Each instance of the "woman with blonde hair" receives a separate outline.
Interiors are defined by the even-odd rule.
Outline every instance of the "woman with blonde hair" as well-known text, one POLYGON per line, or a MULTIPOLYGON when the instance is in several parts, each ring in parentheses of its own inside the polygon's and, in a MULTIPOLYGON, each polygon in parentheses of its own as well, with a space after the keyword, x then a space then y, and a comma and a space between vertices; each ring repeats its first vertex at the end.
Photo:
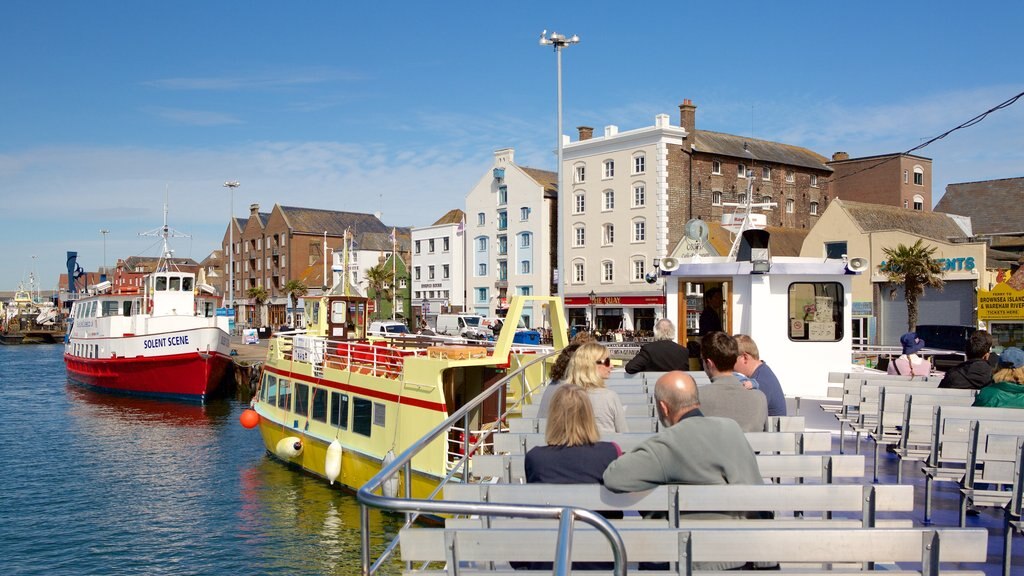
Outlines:
POLYGON ((553 364, 549 372, 550 380, 547 387, 544 392, 538 410, 538 418, 546 418, 549 412, 551 399, 558 386, 564 383, 568 369, 569 363, 572 357, 578 348, 585 343, 595 341, 591 333, 583 332, 574 337, 571 343, 561 350, 553 364))
POLYGON ((611 360, 607 349, 596 341, 581 345, 573 355, 566 376, 566 382, 583 388, 590 398, 598 431, 602 433, 628 432, 624 409, 617 393, 607 388, 605 382, 611 373, 611 360))
POLYGON ((1005 348, 1000 357, 999 369, 993 374, 994 382, 982 388, 975 399, 973 406, 1020 408, 1024 408, 1024 351, 1016 347, 1005 348))

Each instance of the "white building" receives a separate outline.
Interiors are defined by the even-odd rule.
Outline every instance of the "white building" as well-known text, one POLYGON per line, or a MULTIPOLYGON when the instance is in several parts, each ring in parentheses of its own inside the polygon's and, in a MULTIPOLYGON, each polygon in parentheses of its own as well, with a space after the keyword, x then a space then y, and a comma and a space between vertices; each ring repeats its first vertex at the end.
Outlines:
POLYGON ((656 319, 663 316, 665 301, 663 281, 647 282, 647 275, 654 272, 653 263, 670 251, 668 229, 670 196, 669 147, 679 150, 688 134, 683 127, 670 125, 668 114, 656 115, 655 125, 619 133, 617 126, 606 126, 603 136, 592 137, 592 128, 580 127, 580 141, 565 143, 563 147, 563 178, 565 190, 559 211, 564 220, 565 264, 565 304, 571 325, 596 325, 596 330, 652 330, 656 319))
MULTIPOLYGON (((550 295, 552 291, 553 273, 556 264, 555 219, 557 207, 557 173, 525 167, 514 164, 514 149, 507 148, 495 151, 493 169, 483 176, 466 197, 466 267, 467 309, 486 316, 501 316, 507 307, 508 297, 512 295, 550 295)), ((546 325, 542 310, 529 305, 524 310, 523 319, 528 327, 540 327, 546 325)))
POLYGON ((464 231, 465 213, 460 209, 453 209, 429 227, 412 228, 412 266, 411 270, 412 286, 412 304, 429 326, 434 326, 438 313, 464 311, 466 302, 465 264, 466 244, 464 231))

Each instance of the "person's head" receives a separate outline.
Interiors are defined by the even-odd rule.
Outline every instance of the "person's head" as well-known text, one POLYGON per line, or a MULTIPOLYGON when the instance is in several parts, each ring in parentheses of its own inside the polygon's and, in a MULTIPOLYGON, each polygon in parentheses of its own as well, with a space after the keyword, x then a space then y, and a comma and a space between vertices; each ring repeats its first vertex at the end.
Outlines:
POLYGON ((681 371, 670 371, 658 378, 655 387, 654 395, 661 424, 666 427, 672 426, 685 414, 700 407, 698 390, 694 379, 686 373, 681 371))
POLYGON ((993 338, 986 330, 977 330, 968 338, 965 349, 967 359, 984 359, 990 351, 993 344, 993 338))
POLYGON ((567 384, 558 386, 551 401, 549 416, 546 423, 545 440, 548 445, 569 446, 587 445, 596 443, 600 438, 596 425, 591 402, 585 390, 575 385, 567 384))
POLYGON ((580 346, 572 356, 569 365, 566 381, 586 389, 604 387, 611 370, 611 362, 607 349, 602 345, 596 342, 590 342, 580 346))
POLYGON ((675 336, 675 327, 671 320, 664 318, 656 322, 654 329, 654 340, 672 340, 675 336))
POLYGON ((750 336, 743 334, 735 335, 738 351, 738 355, 735 363, 734 370, 746 376, 751 377, 754 371, 759 367, 761 363, 757 346, 750 336))
POLYGON ((573 355, 582 344, 577 342, 572 342, 563 348, 552 365, 549 373, 551 380, 563 380, 568 369, 569 363, 573 355))
POLYGON ((705 303, 713 308, 718 308, 721 306, 723 299, 722 289, 718 287, 712 287, 704 295, 705 303))
POLYGON ((1024 384, 1024 351, 1016 347, 1005 348, 1001 354, 999 367, 993 375, 994 382, 1013 382, 1017 384, 1024 384))
POLYGON ((701 358, 705 365, 705 369, 713 376, 717 374, 733 372, 739 352, 736 340, 731 336, 723 332, 711 332, 703 337, 701 341, 701 358))
POLYGON ((925 347, 925 341, 921 339, 913 332, 909 332, 900 337, 900 342, 902 346, 902 354, 912 354, 916 353, 925 347))

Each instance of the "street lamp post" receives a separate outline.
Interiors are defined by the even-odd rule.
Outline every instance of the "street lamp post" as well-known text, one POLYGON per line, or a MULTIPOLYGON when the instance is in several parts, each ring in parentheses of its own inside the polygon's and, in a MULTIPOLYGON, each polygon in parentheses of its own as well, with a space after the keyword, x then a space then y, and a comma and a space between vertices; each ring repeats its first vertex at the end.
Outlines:
POLYGON ((233 195, 236 188, 240 186, 239 181, 226 181, 223 186, 229 188, 230 192, 229 234, 229 244, 228 248, 229 258, 228 295, 228 299, 225 303, 230 311, 231 319, 234 320, 234 273, 233 254, 234 250, 233 231, 235 223, 233 212, 233 195))
POLYGON ((100 232, 103 237, 103 272, 101 275, 101 281, 105 281, 107 276, 106 271, 107 267, 106 254, 106 238, 109 230, 105 229, 101 229, 100 232))
POLYGON ((564 302, 564 291, 561 287, 566 283, 565 278, 564 218, 561 213, 565 210, 566 196, 563 185, 562 102, 562 82, 561 53, 564 48, 579 42, 579 36, 573 35, 570 39, 556 32, 548 33, 545 29, 540 36, 539 45, 544 46, 552 46, 557 58, 557 138, 556 142, 557 156, 557 183, 559 199, 559 206, 556 230, 558 247, 557 256, 557 279, 556 286, 558 297, 564 302))
POLYGON ((589 293, 590 313, 591 333, 596 329, 596 303, 597 299, 596 294, 593 290, 589 293))

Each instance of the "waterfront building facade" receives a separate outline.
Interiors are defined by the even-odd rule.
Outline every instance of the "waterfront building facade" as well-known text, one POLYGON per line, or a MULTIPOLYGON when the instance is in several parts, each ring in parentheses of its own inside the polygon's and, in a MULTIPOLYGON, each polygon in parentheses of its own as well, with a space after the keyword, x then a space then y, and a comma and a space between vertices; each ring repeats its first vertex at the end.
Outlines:
POLYGON ((833 197, 859 202, 886 205, 922 212, 930 212, 932 208, 932 160, 925 157, 901 153, 852 158, 845 152, 835 152, 828 166, 834 171, 829 183, 833 197))
MULTIPOLYGON (((558 206, 557 173, 516 165, 513 148, 495 150, 493 167, 474 186, 466 196, 466 253, 465 257, 467 309, 487 317, 503 316, 508 307, 508 298, 513 295, 533 295, 546 296, 552 294, 557 257, 556 212, 558 206)), ((523 320, 529 328, 545 326, 544 311, 530 303, 524 309, 523 320)))
POLYGON ((423 324, 435 326, 437 314, 464 311, 466 302, 466 258, 465 211, 453 208, 430 226, 411 229, 412 247, 411 303, 416 321, 412 328, 418 328, 423 324))

